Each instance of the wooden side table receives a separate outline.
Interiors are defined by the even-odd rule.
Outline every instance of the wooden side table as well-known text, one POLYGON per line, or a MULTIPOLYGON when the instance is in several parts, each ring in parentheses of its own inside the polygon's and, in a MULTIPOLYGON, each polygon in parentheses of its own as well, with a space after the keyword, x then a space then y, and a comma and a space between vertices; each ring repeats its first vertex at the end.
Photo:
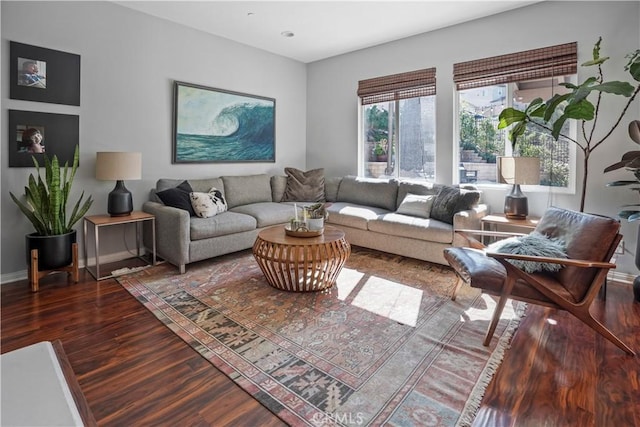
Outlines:
MULTIPOLYGON (((510 219, 504 214, 491 214, 481 218, 481 227, 482 231, 498 231, 499 226, 506 226, 523 229, 524 232, 531 232, 537 225, 540 219, 541 218, 530 216, 523 220, 510 219)), ((482 243, 485 244, 485 236, 482 236, 482 243)))
POLYGON ((101 228, 116 225, 132 223, 136 224, 136 257, 145 261, 149 265, 156 265, 156 247, 155 224, 155 216, 146 212, 138 211, 133 211, 130 215, 124 216, 97 215, 84 217, 83 225, 84 227, 84 262, 86 270, 98 281, 114 277, 113 274, 101 276, 100 272, 99 249, 99 232, 101 228), (142 236, 142 225, 144 221, 150 221, 152 230, 152 260, 150 263, 142 258, 140 251, 142 236), (91 267, 88 263, 88 225, 93 226, 94 240, 95 266, 91 267))
POLYGON ((344 232, 334 227, 326 226, 322 235, 315 237, 292 237, 285 234, 284 225, 266 228, 260 232, 253 247, 253 254, 258 264, 270 285, 281 290, 304 292, 325 290, 331 288, 335 283, 340 272, 351 252, 351 248, 345 237, 344 232))

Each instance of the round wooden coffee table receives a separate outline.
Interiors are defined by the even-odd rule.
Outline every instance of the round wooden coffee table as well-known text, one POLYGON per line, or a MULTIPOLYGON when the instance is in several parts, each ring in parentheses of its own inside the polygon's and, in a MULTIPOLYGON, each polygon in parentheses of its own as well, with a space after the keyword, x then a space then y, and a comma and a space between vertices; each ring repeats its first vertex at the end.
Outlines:
POLYGON ((253 254, 258 264, 270 285, 281 290, 304 292, 325 290, 331 288, 335 283, 340 272, 351 252, 351 248, 342 231, 330 226, 326 226, 322 235, 315 237, 292 237, 285 234, 284 225, 279 225, 262 230, 258 235, 253 247, 253 254))

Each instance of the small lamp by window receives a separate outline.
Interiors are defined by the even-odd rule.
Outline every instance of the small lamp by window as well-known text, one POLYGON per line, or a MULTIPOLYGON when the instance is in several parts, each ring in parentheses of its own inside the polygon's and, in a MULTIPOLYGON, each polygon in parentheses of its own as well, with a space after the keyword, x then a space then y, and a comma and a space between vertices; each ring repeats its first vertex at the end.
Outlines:
POLYGON ((141 179, 141 153, 137 152, 98 152, 96 160, 96 179, 116 181, 116 187, 109 193, 108 200, 108 213, 112 216, 125 216, 130 215, 133 210, 132 196, 130 192, 124 185, 124 180, 137 180, 141 179))
POLYGON ((505 183, 513 185, 511 191, 505 198, 504 212, 506 217, 510 219, 517 219, 521 220, 526 219, 528 212, 528 202, 527 198, 520 189, 520 185, 538 185, 540 182, 540 159, 536 157, 498 157, 497 161, 498 183, 505 183))

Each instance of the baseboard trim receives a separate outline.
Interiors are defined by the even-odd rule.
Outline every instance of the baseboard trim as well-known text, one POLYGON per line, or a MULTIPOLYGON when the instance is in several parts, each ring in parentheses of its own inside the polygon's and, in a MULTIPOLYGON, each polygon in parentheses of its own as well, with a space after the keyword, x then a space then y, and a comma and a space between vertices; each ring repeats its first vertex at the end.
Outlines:
MULTIPOLYGON (((27 269, 19 271, 0 275, 0 285, 2 285, 28 279, 28 273, 27 269)), ((105 255, 101 255, 100 258, 101 265, 119 261, 134 257, 136 255, 126 251, 121 251, 121 252, 105 255)), ((85 268, 84 259, 81 255, 79 262, 79 269, 85 268)), ((95 258, 88 258, 88 262, 90 266, 95 266, 95 258)), ((141 247, 141 254, 145 255, 146 251, 141 247)))

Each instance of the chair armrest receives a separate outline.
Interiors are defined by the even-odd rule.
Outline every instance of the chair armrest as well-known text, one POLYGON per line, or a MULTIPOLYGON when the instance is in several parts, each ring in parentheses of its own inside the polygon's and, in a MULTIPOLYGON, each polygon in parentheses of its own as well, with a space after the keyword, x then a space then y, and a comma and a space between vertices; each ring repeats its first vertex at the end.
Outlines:
POLYGON ((156 226, 156 245, 158 254, 167 261, 178 266, 189 263, 190 225, 190 216, 188 212, 182 209, 175 208, 151 201, 148 201, 143 204, 143 211, 154 215, 156 226))
POLYGON ((571 266, 583 268, 605 268, 609 269, 617 267, 616 264, 605 262, 601 262, 585 260, 536 256, 490 252, 486 252, 487 256, 498 259, 511 259, 525 261, 529 261, 549 263, 558 264, 566 266, 571 266))

